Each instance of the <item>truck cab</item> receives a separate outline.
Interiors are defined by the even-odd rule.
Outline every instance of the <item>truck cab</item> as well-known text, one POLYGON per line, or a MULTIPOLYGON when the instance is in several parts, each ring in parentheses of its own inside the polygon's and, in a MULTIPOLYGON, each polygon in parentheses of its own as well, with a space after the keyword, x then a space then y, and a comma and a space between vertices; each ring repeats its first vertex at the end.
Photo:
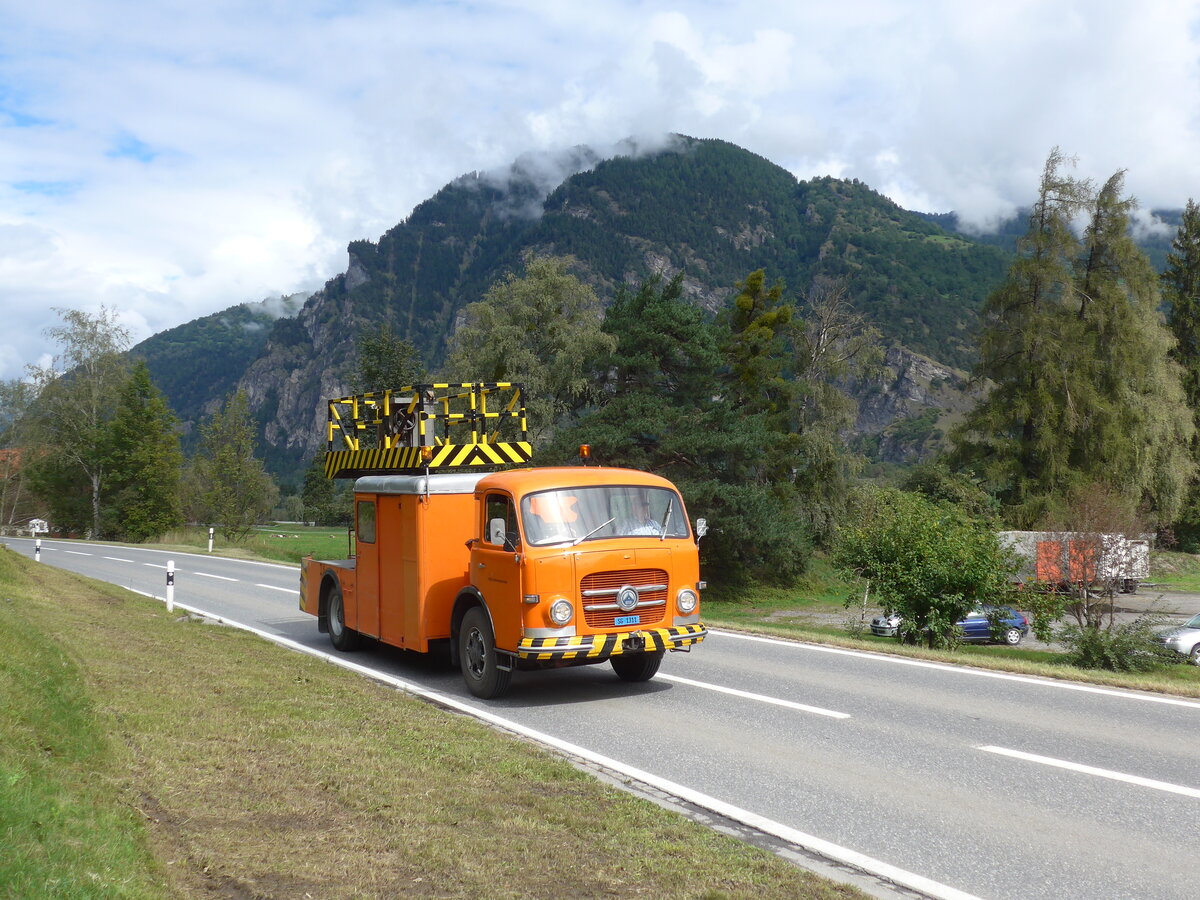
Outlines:
POLYGON ((697 546, 680 496, 670 481, 651 474, 628 469, 571 467, 514 470, 485 476, 477 485, 478 533, 470 542, 470 581, 459 594, 452 623, 456 655, 471 690, 487 694, 506 681, 511 670, 583 665, 608 661, 621 679, 638 682, 653 677, 666 651, 690 648, 706 635, 699 616, 699 578, 697 546))

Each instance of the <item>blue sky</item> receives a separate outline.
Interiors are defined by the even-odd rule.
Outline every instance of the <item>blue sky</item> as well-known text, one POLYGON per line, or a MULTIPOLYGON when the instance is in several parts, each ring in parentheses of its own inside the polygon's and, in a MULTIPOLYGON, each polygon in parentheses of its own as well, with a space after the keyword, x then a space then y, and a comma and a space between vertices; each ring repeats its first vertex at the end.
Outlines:
POLYGON ((344 269, 347 241, 378 236, 444 184, 463 172, 498 168, 524 152, 589 144, 603 149, 630 135, 649 141, 671 132, 722 138, 751 149, 804 178, 826 174, 859 178, 911 209, 959 212, 983 228, 1030 200, 1047 151, 1056 145, 1079 157, 1079 174, 1102 179, 1121 167, 1143 206, 1180 206, 1200 193, 1200 6, 1193 2, 1089 0, 884 0, 664 3, 639 0, 570 4, 549 0, 486 2, 150 2, 48 0, 40 4, 0 0, 0 303, 7 326, 0 335, 0 378, 20 377, 26 364, 48 362, 43 329, 57 321, 51 307, 115 308, 136 339, 240 302, 313 289, 344 269))

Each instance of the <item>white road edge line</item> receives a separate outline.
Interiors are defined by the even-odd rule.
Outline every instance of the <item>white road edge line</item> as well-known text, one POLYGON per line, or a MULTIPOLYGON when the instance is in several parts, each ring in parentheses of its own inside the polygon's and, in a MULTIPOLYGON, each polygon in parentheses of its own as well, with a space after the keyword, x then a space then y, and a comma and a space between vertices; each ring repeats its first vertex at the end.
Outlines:
POLYGON ((1167 696, 1127 691, 1053 679, 1019 675, 975 668, 913 659, 866 651, 808 643, 797 640, 787 640, 713 629, 709 629, 709 634, 827 653, 846 655, 888 663, 941 670, 967 675, 1013 681, 1053 688, 1111 696, 1120 698, 1200 709, 1200 702, 1167 696))
POLYGON ((996 746, 980 746, 975 749, 1023 760, 1140 786, 1200 799, 1200 789, 1186 787, 1143 777, 1085 765, 996 746))
POLYGON ((255 584, 256 587, 278 591, 284 592, 298 596, 299 592, 298 587, 294 588, 285 588, 277 586, 264 584, 255 584))
POLYGON ((678 676, 660 673, 655 677, 659 679, 687 685, 773 705, 838 719, 847 719, 851 717, 849 714, 803 704, 779 698, 753 693, 709 683, 697 681, 678 676))
POLYGON ((193 572, 194 575, 232 582, 237 582, 239 579, 203 572, 193 572))
MULTIPOLYGON (((402 691, 493 724, 503 729, 643 783, 710 811, 786 841, 825 858, 836 861, 939 900, 981 900, 976 896, 805 833, 595 752, 525 726, 464 702, 453 696, 434 691, 275 634, 177 602, 175 607, 251 633, 271 642, 314 657, 389 685, 402 691)), ((162 597, 135 590, 134 592, 163 602, 162 597)))

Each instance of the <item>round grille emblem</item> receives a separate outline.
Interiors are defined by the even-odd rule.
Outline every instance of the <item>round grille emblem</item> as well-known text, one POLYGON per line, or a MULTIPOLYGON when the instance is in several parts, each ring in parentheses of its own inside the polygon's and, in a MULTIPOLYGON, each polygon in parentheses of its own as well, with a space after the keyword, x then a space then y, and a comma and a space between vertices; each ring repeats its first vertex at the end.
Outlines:
POLYGON ((638 591, 633 586, 623 586, 619 591, 617 595, 616 602, 618 606, 622 611, 627 612, 631 611, 637 607, 639 599, 638 591))

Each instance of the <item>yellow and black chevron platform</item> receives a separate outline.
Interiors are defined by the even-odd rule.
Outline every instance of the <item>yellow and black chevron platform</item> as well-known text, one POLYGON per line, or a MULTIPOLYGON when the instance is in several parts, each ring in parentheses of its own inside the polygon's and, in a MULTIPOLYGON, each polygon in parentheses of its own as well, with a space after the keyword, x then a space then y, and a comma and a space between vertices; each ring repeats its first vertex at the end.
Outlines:
POLYGON ((532 454, 532 445, 526 441, 513 442, 445 444, 429 448, 433 454, 427 462, 422 457, 422 448, 406 447, 327 451, 325 459, 325 473, 327 478, 343 478, 383 474, 419 474, 426 469, 439 470, 462 468, 503 466, 527 462, 532 454))
POLYGON ((700 642, 708 635, 703 623, 666 628, 651 628, 632 632, 545 638, 525 638, 519 643, 517 653, 521 659, 542 660, 579 660, 586 659, 601 660, 624 653, 626 639, 635 635, 643 638, 645 651, 656 651, 689 646, 700 642))

